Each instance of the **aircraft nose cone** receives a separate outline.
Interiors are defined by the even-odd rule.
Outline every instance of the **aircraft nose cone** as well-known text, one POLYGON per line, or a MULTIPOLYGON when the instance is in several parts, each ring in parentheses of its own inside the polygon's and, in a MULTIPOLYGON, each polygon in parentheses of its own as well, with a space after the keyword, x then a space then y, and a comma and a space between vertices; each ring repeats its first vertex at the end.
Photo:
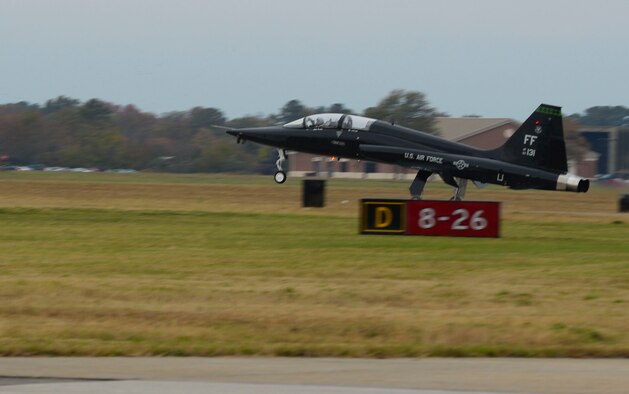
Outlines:
POLYGON ((282 146, 286 140, 286 136, 283 130, 275 127, 265 127, 263 128, 249 128, 232 130, 228 130, 227 133, 236 137, 238 142, 245 141, 250 141, 273 146, 282 146))

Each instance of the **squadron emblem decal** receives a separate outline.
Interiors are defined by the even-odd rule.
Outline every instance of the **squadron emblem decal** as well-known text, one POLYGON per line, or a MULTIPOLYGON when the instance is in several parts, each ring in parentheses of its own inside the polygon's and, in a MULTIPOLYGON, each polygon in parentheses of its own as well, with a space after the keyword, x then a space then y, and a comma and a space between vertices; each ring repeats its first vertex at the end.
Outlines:
POLYGON ((461 159, 460 160, 454 161, 453 164, 458 170, 463 170, 470 166, 469 165, 466 161, 465 161, 461 159))

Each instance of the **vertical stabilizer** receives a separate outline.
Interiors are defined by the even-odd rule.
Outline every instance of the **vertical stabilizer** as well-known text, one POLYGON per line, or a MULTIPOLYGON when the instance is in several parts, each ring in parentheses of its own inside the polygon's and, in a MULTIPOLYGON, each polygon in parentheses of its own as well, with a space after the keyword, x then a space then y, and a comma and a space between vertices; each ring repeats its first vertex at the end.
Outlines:
POLYGON ((561 108, 545 104, 541 104, 506 142, 503 146, 494 151, 500 159, 512 163, 536 168, 558 173, 567 173, 567 163, 562 121, 561 108))

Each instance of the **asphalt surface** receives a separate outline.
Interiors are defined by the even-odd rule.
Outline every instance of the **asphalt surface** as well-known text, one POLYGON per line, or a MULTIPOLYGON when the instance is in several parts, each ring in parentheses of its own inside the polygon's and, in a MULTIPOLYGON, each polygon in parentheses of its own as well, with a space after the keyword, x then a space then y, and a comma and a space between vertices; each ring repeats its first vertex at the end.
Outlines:
POLYGON ((117 358, 13 358, 0 358, 0 393, 139 393, 219 393, 224 394, 265 393, 350 394, 360 393, 373 394, 387 393, 396 394, 524 393, 531 394, 629 394, 629 359, 482 359, 478 358, 456 359, 389 359, 385 360, 363 359, 305 358, 117 358))
POLYGON ((138 381, 118 381, 114 382, 96 383, 85 382, 49 384, 29 384, 7 387, 0 387, 0 392, 12 394, 54 393, 77 394, 82 393, 99 394, 124 393, 141 394, 149 393, 154 394, 170 394, 174 393, 199 394, 215 393, 220 394, 293 394, 297 393, 304 394, 495 394, 493 393, 479 393, 456 391, 413 390, 401 389, 355 388, 327 386, 289 385, 271 385, 224 383, 190 382, 138 381))

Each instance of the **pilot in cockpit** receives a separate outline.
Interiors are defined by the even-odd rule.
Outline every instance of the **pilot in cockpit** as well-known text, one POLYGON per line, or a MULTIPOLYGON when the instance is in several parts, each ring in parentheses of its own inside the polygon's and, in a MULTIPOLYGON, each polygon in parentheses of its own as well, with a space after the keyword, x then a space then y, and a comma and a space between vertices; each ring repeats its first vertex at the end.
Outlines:
POLYGON ((337 121, 331 118, 328 118, 323 125, 324 128, 335 128, 337 125, 337 121))

